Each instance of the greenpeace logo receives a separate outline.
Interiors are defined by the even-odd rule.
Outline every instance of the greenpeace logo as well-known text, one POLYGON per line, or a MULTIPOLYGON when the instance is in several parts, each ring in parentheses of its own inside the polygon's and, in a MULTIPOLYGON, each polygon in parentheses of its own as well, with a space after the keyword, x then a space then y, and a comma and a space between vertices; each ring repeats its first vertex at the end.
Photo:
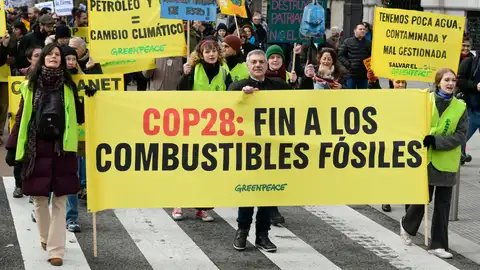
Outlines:
POLYGON ((255 184, 251 185, 239 184, 235 186, 235 192, 241 193, 244 192, 267 192, 280 191, 284 191, 287 186, 286 182, 285 184, 255 184))

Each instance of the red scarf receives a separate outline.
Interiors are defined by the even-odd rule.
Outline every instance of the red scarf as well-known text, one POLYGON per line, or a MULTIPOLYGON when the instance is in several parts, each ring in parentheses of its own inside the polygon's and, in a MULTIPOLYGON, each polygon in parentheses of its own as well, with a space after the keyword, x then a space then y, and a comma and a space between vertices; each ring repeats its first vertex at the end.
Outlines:
POLYGON ((282 65, 279 70, 275 71, 271 71, 270 69, 267 70, 265 76, 267 77, 280 78, 284 81, 286 81, 286 69, 284 65, 282 65))

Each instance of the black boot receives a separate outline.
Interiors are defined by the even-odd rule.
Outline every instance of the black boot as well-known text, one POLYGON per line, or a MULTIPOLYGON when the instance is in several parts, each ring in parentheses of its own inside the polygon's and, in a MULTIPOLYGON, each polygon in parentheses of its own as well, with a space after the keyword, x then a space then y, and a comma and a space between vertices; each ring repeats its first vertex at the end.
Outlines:
POLYGON ((247 239, 249 231, 249 229, 243 229, 239 228, 236 232, 236 233, 233 246, 237 250, 242 251, 246 249, 247 239))
POLYGON ((271 212, 271 221, 272 225, 277 226, 279 226, 279 224, 284 224, 285 222, 285 220, 283 216, 279 213, 278 208, 279 207, 274 207, 271 212))
POLYGON ((391 212, 391 206, 388 204, 382 204, 382 210, 385 212, 391 212))
POLYGON ((268 236, 268 232, 259 232, 261 233, 257 233, 255 244, 257 248, 261 249, 267 252, 275 252, 277 251, 277 247, 271 242, 268 236))

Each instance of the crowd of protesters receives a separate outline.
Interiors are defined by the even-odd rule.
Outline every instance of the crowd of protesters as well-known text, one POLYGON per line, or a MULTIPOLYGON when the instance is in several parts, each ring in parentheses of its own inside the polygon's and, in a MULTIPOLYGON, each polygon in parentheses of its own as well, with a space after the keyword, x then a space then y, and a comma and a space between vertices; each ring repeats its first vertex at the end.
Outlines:
MULTIPOLYGON (((26 76, 20 87, 22 99, 8 140, 6 162, 13 167, 16 185, 13 195, 16 199, 28 194, 34 206, 30 217, 38 226, 42 248, 48 251, 48 259, 52 265, 62 265, 65 251, 65 229, 77 233, 81 231, 78 222, 78 199, 86 199, 85 144, 78 143, 77 124, 84 123, 84 108, 78 96, 78 90, 71 76, 78 74, 102 74, 101 65, 91 58, 85 40, 71 35, 70 27, 87 27, 88 15, 84 9, 74 8, 70 17, 60 17, 47 8, 32 8, 7 9, 7 31, 1 40, 0 51, 0 66, 8 66, 12 76, 26 76), (47 208, 52 203, 52 214, 47 208)), ((346 89, 380 89, 379 79, 364 65, 364 60, 372 56, 372 25, 360 22, 355 28, 352 37, 343 38, 341 28, 332 27, 320 43, 309 42, 295 46, 291 44, 273 44, 267 42, 268 24, 259 12, 249 13, 248 19, 238 18, 238 23, 219 22, 215 27, 210 23, 198 21, 191 22, 189 50, 191 55, 155 59, 155 69, 125 74, 125 88, 134 81, 138 90, 219 91, 242 91, 247 94, 254 94, 257 90, 346 89)), ((457 89, 455 73, 448 69, 440 69, 435 80, 431 98, 440 116, 447 111, 457 118, 458 126, 452 126, 448 136, 440 136, 436 131, 424 138, 424 145, 433 153, 462 148, 462 156, 458 155, 459 162, 468 162, 472 159, 465 151, 465 143, 480 127, 480 85, 479 58, 470 52, 470 40, 465 38, 461 55, 457 89), (466 101, 466 111, 462 107, 455 95, 466 101)), ((440 158, 431 161, 428 168, 429 176, 430 199, 435 192, 435 209, 433 219, 431 253, 442 258, 451 258, 448 248, 448 216, 455 167, 440 158)), ((267 236, 271 225, 280 225, 286 221, 277 207, 259 207, 256 216, 256 247, 272 253, 278 249, 267 236)), ((406 205, 406 215, 400 224, 402 240, 411 245, 411 236, 415 235, 424 214, 422 206, 406 205)), ((254 211, 254 207, 240 207, 238 211, 238 226, 233 245, 236 250, 245 250, 254 211)), ((8 108, 8 87, 5 81, 0 83, 0 126, 5 127, 8 108)), ((212 208, 195 208, 195 217, 211 223, 215 219, 209 212, 212 208)), ((407 87, 406 81, 390 78, 390 88, 403 89, 407 87)), ((177 207, 172 210, 172 218, 179 221, 185 218, 184 209, 177 207)), ((96 90, 85 87, 86 96, 93 96, 96 90)), ((381 209, 391 212, 391 205, 384 204, 381 209)))

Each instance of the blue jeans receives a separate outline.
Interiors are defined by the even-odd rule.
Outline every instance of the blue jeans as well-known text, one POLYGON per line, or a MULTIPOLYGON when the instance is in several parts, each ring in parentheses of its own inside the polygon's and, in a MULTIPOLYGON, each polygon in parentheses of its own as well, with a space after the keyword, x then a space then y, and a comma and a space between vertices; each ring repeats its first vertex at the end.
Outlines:
POLYGON ((468 141, 479 128, 480 130, 480 111, 473 111, 472 109, 468 108, 467 110, 469 119, 468 128, 467 139, 464 145, 462 145, 462 155, 466 156, 465 146, 468 141))
MULTIPOLYGON (((66 203, 66 218, 67 224, 76 223, 78 218, 78 194, 71 194, 70 196, 69 194, 66 203)), ((86 162, 85 157, 78 157, 78 173, 80 181, 81 187, 82 189, 86 187, 86 162)))
MULTIPOLYGON (((264 232, 268 232, 270 230, 271 222, 271 215, 272 207, 258 207, 256 218, 256 233, 264 232)), ((254 207, 240 207, 238 210, 238 215, 237 220, 238 224, 238 228, 243 229, 249 229, 251 224, 253 220, 254 207)))
POLYGON ((368 80, 366 79, 354 79, 350 77, 346 77, 348 78, 345 78, 345 82, 347 89, 368 89, 368 80))

